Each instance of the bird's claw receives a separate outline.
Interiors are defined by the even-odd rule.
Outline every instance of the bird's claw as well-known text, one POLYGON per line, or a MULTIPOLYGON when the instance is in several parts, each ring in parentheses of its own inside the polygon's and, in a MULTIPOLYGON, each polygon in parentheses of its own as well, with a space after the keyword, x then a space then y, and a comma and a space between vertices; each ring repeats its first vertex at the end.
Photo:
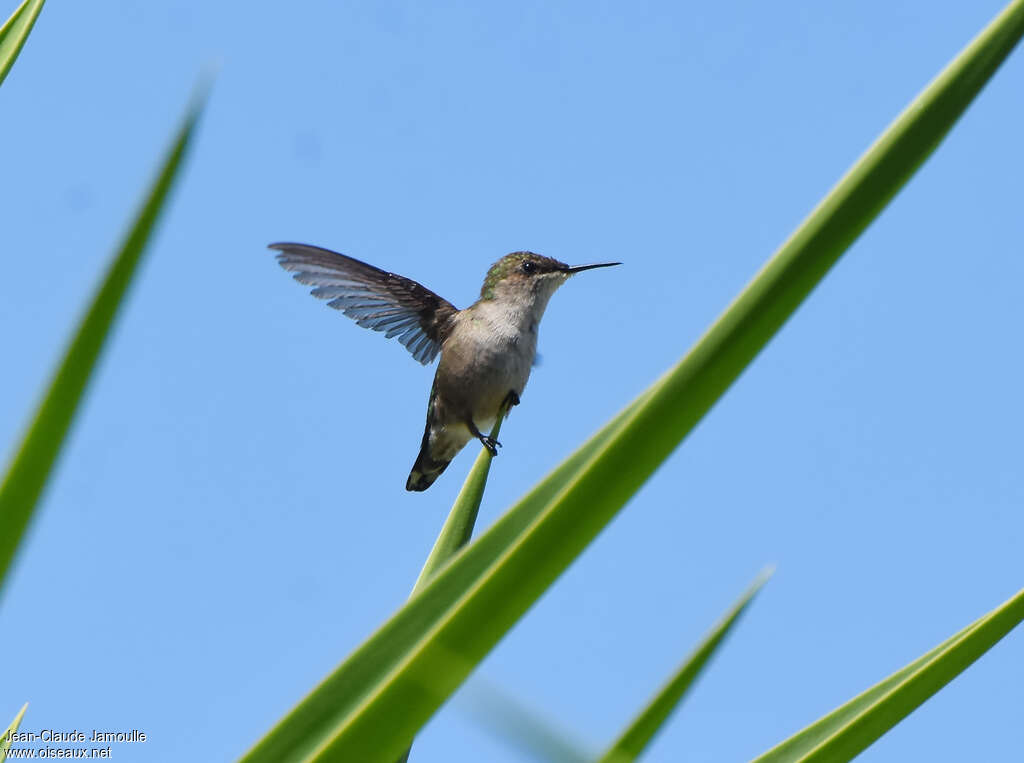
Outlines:
POLYGON ((492 437, 488 436, 481 437, 481 442, 491 455, 493 457, 498 454, 498 448, 501 447, 501 443, 492 437))
POLYGON ((514 390, 510 390, 506 396, 505 400, 503 402, 503 406, 507 413, 511 408, 520 404, 520 399, 518 394, 514 390))

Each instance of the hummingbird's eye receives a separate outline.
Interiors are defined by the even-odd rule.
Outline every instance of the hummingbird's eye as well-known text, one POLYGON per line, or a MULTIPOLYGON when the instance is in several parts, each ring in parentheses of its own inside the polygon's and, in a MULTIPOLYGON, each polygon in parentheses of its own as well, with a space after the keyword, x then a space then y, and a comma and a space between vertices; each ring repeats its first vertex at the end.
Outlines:
POLYGON ((526 259, 521 265, 521 271, 526 274, 531 274, 535 272, 537 268, 537 264, 526 259))

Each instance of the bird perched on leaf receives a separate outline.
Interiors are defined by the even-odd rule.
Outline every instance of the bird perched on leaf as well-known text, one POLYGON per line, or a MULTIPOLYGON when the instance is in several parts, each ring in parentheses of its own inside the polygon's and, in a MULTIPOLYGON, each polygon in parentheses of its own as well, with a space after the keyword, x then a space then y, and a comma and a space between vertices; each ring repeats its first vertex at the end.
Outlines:
POLYGON ((621 264, 603 263, 571 267, 555 259, 524 251, 507 254, 490 267, 477 302, 462 310, 415 281, 326 249, 297 243, 275 243, 269 247, 278 251, 277 260, 300 283, 313 286, 311 294, 355 320, 357 324, 396 337, 418 361, 427 366, 440 353, 441 357, 430 394, 421 447, 406 484, 407 491, 426 491, 468 441, 476 437, 494 456, 501 443, 482 433, 490 429, 504 406, 518 405, 535 359, 538 326, 552 293, 572 275, 586 270, 621 264))

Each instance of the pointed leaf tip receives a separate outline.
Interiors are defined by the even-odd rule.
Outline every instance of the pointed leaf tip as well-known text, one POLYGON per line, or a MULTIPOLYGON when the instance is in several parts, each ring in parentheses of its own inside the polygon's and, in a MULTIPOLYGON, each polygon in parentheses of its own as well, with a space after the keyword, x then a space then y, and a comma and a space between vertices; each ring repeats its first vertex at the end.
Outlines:
POLYGON ((637 759, 668 720, 685 697, 712 657, 722 644, 741 616, 771 576, 775 567, 766 567, 698 645, 690 655, 599 759, 599 763, 626 763, 637 759))
POLYGON ((1010 599, 909 664, 755 759, 755 763, 827 763, 847 761, 858 755, 956 677, 1024 620, 1024 589, 1010 599))
POLYGON ((154 229, 163 210, 186 153, 207 92, 201 87, 191 104, 155 179, 144 196, 141 207, 114 257, 84 316, 72 336, 31 423, 0 484, 0 589, 39 500, 51 476, 65 439, 87 386, 154 229))
POLYGON ((0 29, 0 83, 1 85, 23 47, 28 36, 32 29, 45 1, 43 0, 24 0, 0 29))
POLYGON ((11 735, 17 731, 28 707, 28 703, 26 702, 10 724, 0 738, 0 762, 6 760, 7 753, 12 743, 11 735))

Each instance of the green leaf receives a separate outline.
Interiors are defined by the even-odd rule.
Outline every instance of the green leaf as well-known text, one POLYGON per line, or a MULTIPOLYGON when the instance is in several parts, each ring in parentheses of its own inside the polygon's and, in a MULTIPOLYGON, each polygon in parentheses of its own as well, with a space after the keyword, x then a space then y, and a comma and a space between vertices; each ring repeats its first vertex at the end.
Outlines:
MULTIPOLYGON (((493 456, 487 448, 482 448, 463 485, 435 543, 413 587, 411 596, 415 595, 439 569, 443 567, 471 538, 482 499, 491 462, 493 456)), ((496 440, 500 432, 501 422, 509 409, 503 407, 496 420, 490 435, 492 440, 496 440)), ((398 758, 397 763, 405 763, 408 759, 410 752, 409 748, 398 758)))
POLYGON ((5 79, 7 74, 21 50, 42 8, 44 0, 25 0, 11 16, 0 29, 0 85, 5 79))
POLYGON ((437 574, 419 592, 250 751, 247 761, 333 760, 392 761, 407 746, 412 737, 514 623, 581 552, 690 431, 770 339, 842 254, 936 147, 1024 33, 1024 0, 1014 0, 907 108, 837 184, 681 362, 437 574))
POLYGON ((0 763, 6 759, 8 751, 11 745, 11 735, 17 731, 25 713, 27 711, 28 703, 25 703, 14 719, 5 731, 2 737, 0 737, 0 763))
POLYGON ((719 646, 756 595, 772 575, 773 570, 769 568, 762 573, 698 646, 651 701, 614 742, 600 759, 600 763, 625 763, 638 757, 683 698, 719 646))
MULTIPOLYGON (((482 447, 479 454, 464 483, 433 547, 414 585, 411 595, 414 595, 471 539, 493 457, 488 449, 482 447)), ((495 441, 499 435, 502 421, 508 410, 504 407, 497 418, 489 436, 495 441)))
POLYGON ((70 343, 30 427, 0 487, 0 589, 3 584, 15 553, 49 477, 94 367, 159 216, 166 202, 191 138, 202 107, 203 97, 196 97, 190 107, 164 163, 119 251, 112 262, 101 285, 70 343))
MULTIPOLYGON (((535 759, 569 763, 597 760, 596 756, 586 752, 584 747, 552 723, 546 714, 537 713, 496 687, 475 678, 464 689, 467 709, 485 725, 511 744, 521 749, 535 759)), ((600 758, 601 763, 620 763, 633 760, 640 754, 677 706, 753 599, 774 572, 769 568, 764 571, 717 624, 647 705, 600 758)))
POLYGON ((756 759, 756 763, 822 762, 847 761, 855 757, 978 659, 1024 619, 1024 588, 1012 598, 910 664, 756 759))
POLYGON ((532 760, 549 761, 553 763, 590 763, 595 760, 595 755, 587 751, 585 746, 556 725, 549 715, 540 713, 524 704, 495 685, 474 676, 466 685, 457 701, 484 726, 532 760))
POLYGON ((431 624, 442 607, 447 607, 465 590, 466 582, 482 572, 522 531, 540 512, 587 458, 603 445, 634 409, 635 403, 621 413, 537 486, 517 505, 516 510, 508 512, 411 597, 409 603, 394 616, 312 692, 249 751, 242 760, 250 762, 297 761, 310 759, 338 713, 351 704, 374 678, 376 671, 398 663, 406 651, 431 624), (449 570, 457 564, 460 572, 454 575, 449 570))

